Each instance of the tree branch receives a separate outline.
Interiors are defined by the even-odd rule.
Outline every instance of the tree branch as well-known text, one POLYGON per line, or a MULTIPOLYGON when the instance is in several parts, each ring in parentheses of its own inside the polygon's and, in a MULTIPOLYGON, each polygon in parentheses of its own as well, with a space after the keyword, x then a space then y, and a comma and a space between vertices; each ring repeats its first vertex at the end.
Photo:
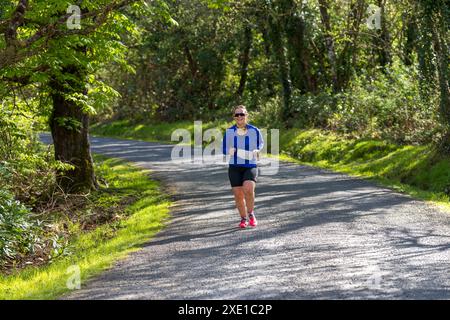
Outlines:
POLYGON ((7 45, 5 49, 0 51, 0 69, 16 64, 24 60, 28 57, 32 56, 41 52, 47 48, 46 42, 38 47, 31 50, 22 50, 29 48, 39 40, 44 38, 47 40, 60 38, 71 35, 87 35, 95 31, 107 21, 108 16, 112 11, 120 9, 132 3, 140 1, 141 0, 123 0, 111 3, 100 9, 88 12, 81 15, 82 19, 93 18, 95 22, 86 28, 63 31, 57 28, 63 25, 72 14, 66 14, 53 23, 42 27, 26 40, 17 40, 17 28, 24 23, 24 14, 26 10, 28 2, 27 0, 21 0, 13 16, 9 21, 9 25, 5 33, 5 37, 7 45))
POLYGON ((2 81, 19 84, 23 86, 30 84, 30 79, 33 74, 37 72, 44 72, 50 69, 48 65, 42 65, 33 69, 27 74, 26 75, 9 77, 3 76, 0 79, 2 81))
POLYGON ((55 35, 59 37, 70 35, 86 35, 93 32, 105 22, 109 13, 115 10, 119 9, 139 0, 122 0, 122 1, 115 3, 114 2, 101 9, 81 14, 81 19, 85 19, 91 17, 95 18, 95 24, 87 28, 87 30, 79 29, 69 30, 66 32, 57 31, 57 27, 65 23, 72 13, 67 14, 62 17, 56 22, 52 24, 43 27, 39 30, 31 37, 24 41, 24 47, 30 46, 34 43, 40 39, 44 37, 51 38, 56 38, 55 35))
POLYGON ((25 12, 26 12, 28 5, 28 0, 20 0, 18 5, 9 21, 9 24, 6 24, 6 29, 4 33, 5 39, 7 46, 12 45, 17 41, 17 30, 19 26, 23 24, 25 12))

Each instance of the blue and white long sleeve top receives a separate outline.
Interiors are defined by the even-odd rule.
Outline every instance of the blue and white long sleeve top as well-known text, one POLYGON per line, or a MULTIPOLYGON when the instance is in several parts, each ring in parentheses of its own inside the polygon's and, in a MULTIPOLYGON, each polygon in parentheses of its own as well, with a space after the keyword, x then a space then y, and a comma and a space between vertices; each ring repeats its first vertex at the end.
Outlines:
POLYGON ((226 130, 225 134, 223 138, 223 154, 228 156, 230 148, 235 148, 236 151, 232 157, 230 157, 229 165, 234 166, 252 168, 257 166, 257 160, 253 157, 252 159, 251 155, 254 150, 262 150, 264 143, 262 135, 259 129, 253 125, 247 124, 247 133, 241 136, 237 134, 237 125, 234 125, 226 130), (242 157, 244 154, 250 156, 242 157))

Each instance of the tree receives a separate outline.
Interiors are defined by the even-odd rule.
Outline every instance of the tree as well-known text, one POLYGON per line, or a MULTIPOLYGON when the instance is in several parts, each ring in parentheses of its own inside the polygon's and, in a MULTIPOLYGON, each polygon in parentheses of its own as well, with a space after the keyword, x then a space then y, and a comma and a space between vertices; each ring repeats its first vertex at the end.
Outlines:
POLYGON ((241 68, 240 73, 240 77, 239 86, 236 94, 240 97, 243 95, 248 76, 248 69, 250 61, 250 51, 252 46, 252 42, 253 38, 251 26, 248 23, 244 28, 244 39, 242 51, 240 58, 241 68))
POLYGON ((378 56, 378 61, 379 65, 383 68, 383 71, 386 71, 386 66, 392 62, 391 45, 391 41, 389 32, 387 24, 387 20, 385 0, 378 0, 377 4, 381 11, 380 13, 381 23, 381 28, 377 30, 377 36, 374 38, 375 42, 376 49, 378 56))
POLYGON ((290 76, 290 66, 287 54, 283 25, 282 21, 284 17, 284 0, 280 0, 272 3, 267 20, 269 34, 272 45, 274 59, 278 67, 278 71, 282 88, 283 103, 282 114, 282 119, 286 124, 292 119, 293 115, 291 102, 292 96, 292 84, 290 76))
POLYGON ((449 71, 450 53, 449 32, 450 10, 449 1, 445 0, 432 1, 430 0, 420 0, 419 5, 421 18, 419 19, 420 27, 419 55, 422 57, 420 67, 425 81, 430 80, 434 83, 437 74, 437 85, 440 96, 440 112, 441 120, 446 130, 440 146, 442 151, 446 153, 450 153, 450 78, 449 71))
POLYGON ((327 51, 327 54, 330 66, 331 72, 332 86, 335 93, 339 90, 339 86, 337 68, 337 61, 334 42, 331 25, 329 11, 329 4, 327 0, 318 0, 322 24, 323 24, 323 31, 325 39, 325 43, 327 51))
POLYGON ((113 96, 116 92, 95 78, 94 74, 109 60, 127 66, 124 58, 125 48, 120 39, 128 31, 135 32, 133 23, 119 11, 131 4, 135 4, 133 11, 144 13, 144 2, 133 0, 121 0, 106 2, 98 0, 77 2, 81 9, 80 20, 80 28, 70 29, 66 23, 73 13, 67 13, 67 2, 58 0, 53 2, 20 0, 16 3, 10 1, 0 23, 0 34, 4 35, 0 42, 0 77, 3 82, 15 83, 21 86, 40 83, 41 95, 51 96, 52 110, 49 120, 55 147, 55 158, 72 165, 73 169, 59 173, 60 184, 67 193, 97 188, 88 138, 89 115, 95 112, 95 107, 107 101, 108 96, 113 96))
POLYGON ((307 30, 307 26, 305 20, 301 15, 302 7, 298 5, 296 1, 290 0, 285 2, 285 6, 284 11, 286 12, 285 25, 284 27, 287 39, 287 43, 288 51, 291 63, 291 78, 293 86, 299 89, 301 93, 316 92, 316 80, 312 74, 313 70, 311 63, 310 51, 307 30))

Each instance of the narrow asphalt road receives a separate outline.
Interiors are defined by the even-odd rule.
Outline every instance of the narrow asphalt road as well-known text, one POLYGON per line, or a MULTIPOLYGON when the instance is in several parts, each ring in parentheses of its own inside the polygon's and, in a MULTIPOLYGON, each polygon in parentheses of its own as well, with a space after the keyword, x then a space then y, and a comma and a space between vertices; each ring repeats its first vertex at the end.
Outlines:
POLYGON ((82 284, 82 288, 67 295, 65 299, 367 299, 450 299, 450 215, 422 202, 362 180, 314 168, 281 162, 278 175, 260 177, 256 192, 257 196, 256 212, 260 225, 255 229, 238 230, 237 226, 239 221, 234 205, 225 166, 215 165, 202 166, 181 164, 170 161, 172 146, 152 143, 101 138, 92 138, 92 151, 109 156, 123 158, 155 171, 154 175, 170 186, 176 200, 170 225, 140 250, 132 254, 98 277, 82 284))

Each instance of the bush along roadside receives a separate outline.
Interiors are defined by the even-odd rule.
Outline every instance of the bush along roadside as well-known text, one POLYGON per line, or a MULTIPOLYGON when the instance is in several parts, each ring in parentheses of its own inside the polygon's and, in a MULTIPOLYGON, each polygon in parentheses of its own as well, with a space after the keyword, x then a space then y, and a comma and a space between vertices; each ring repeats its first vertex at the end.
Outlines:
POLYGON ((2 220, 1 240, 0 244, 6 253, 10 247, 29 263, 16 266, 4 267, 0 279, 0 299, 54 299, 82 285, 89 278, 111 266, 113 262, 138 249, 160 230, 164 227, 169 215, 170 200, 161 190, 159 183, 149 178, 149 172, 117 159, 112 159, 95 155, 96 168, 101 186, 100 190, 84 196, 66 197, 66 201, 58 203, 52 210, 47 212, 42 220, 26 218, 27 208, 14 200, 9 194, 1 194, 2 207, 8 212, 7 220, 2 220), (39 253, 40 244, 54 241, 54 252, 39 253), (45 224, 46 228, 39 228, 40 224, 45 224), (8 224, 9 228, 4 228, 4 223, 8 224), (8 209, 2 204, 9 204, 8 209))
MULTIPOLYGON (((403 145, 377 139, 357 137, 350 134, 337 133, 333 131, 318 129, 303 129, 293 128, 280 130, 280 159, 310 165, 365 178, 368 178, 376 182, 419 199, 432 201, 450 207, 449 199, 450 191, 450 159, 444 155, 440 155, 435 149, 433 144, 417 145, 403 145)), ((106 123, 96 125, 92 131, 94 135, 150 141, 169 142, 172 131, 180 128, 189 130, 193 133, 193 123, 182 122, 151 124, 135 124, 125 121, 106 123), (159 132, 157 136, 154 132, 159 132)), ((217 126, 223 131, 229 124, 225 123, 205 123, 203 130, 217 126)), ((270 144, 270 138, 266 142, 270 144)))

